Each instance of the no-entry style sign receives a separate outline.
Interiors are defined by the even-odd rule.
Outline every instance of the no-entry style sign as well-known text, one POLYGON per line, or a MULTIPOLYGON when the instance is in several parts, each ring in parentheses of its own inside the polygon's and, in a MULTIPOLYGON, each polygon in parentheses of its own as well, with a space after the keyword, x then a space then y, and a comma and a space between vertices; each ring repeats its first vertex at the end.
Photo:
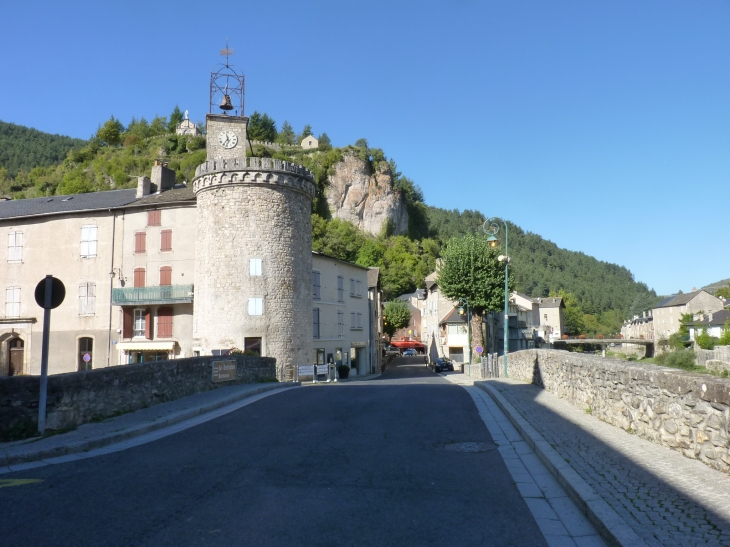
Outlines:
POLYGON ((39 306, 45 309, 55 309, 62 303, 65 297, 65 285, 58 279, 52 276, 48 276, 40 281, 35 288, 35 300, 39 306), (46 303, 46 295, 48 288, 48 277, 50 277, 50 290, 51 296, 49 307, 46 303))
POLYGON ((481 345, 477 345, 476 347, 476 351, 478 354, 482 354, 484 350, 482 346, 481 345))

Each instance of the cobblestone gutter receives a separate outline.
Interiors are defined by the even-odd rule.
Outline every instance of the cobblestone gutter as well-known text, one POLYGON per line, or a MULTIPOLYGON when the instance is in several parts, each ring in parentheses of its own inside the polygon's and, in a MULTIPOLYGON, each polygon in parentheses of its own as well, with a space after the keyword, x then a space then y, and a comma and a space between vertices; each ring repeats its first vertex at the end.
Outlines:
POLYGON ((712 468, 730 473, 729 429, 730 425, 730 380, 647 364, 629 363, 625 361, 553 350, 525 350, 509 354, 509 377, 537 385, 587 411, 597 418, 656 443, 679 451, 689 458, 698 459, 712 468))

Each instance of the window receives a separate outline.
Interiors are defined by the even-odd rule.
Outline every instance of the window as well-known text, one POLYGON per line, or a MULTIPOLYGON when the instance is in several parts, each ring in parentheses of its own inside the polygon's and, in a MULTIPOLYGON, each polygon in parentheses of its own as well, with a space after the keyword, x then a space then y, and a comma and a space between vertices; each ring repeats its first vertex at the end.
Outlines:
POLYGON ((136 232, 135 234, 135 238, 134 253, 146 253, 146 232, 136 232))
POLYGON ((87 337, 78 338, 78 371, 92 370, 93 366, 93 338, 87 337))
POLYGON ((350 296, 353 297, 361 297, 361 281, 353 278, 350 278, 350 296))
POLYGON ((337 280, 338 284, 337 288, 338 294, 338 302, 344 302, 344 277, 342 276, 338 276, 337 280))
POLYGON ((20 287, 11 287, 6 289, 6 317, 20 317, 20 287))
POLYGON ((171 307, 163 307, 158 309, 157 315, 158 319, 157 324, 157 338, 172 338, 173 334, 172 330, 173 320, 173 312, 171 307))
POLYGON ((147 314, 146 310, 142 309, 134 309, 133 337, 144 337, 148 334, 147 327, 147 314))
POLYGON ((259 316, 263 315, 263 298, 249 298, 248 303, 248 315, 253 316, 259 316))
POLYGON ((321 300, 321 290, 320 279, 321 275, 319 271, 312 271, 313 296, 313 300, 321 300))
POLYGON ((262 258, 253 258, 249 260, 250 264, 250 276, 262 276, 262 258))
POLYGON ((18 262, 22 261, 23 232, 10 232, 8 239, 8 262, 18 262))
POLYGON ((134 268, 134 287, 146 287, 145 278, 145 268, 134 268))
POLYGON ((344 311, 340 310, 337 311, 338 329, 338 337, 340 338, 344 338, 344 328, 345 324, 344 317, 344 311))
POLYGON ((84 316, 93 316, 95 313, 95 307, 96 287, 95 283, 84 283, 79 286, 79 315, 84 316))
POLYGON ((148 217, 147 226, 161 226, 161 210, 156 210, 154 211, 148 211, 148 217))
POLYGON ((313 308, 313 338, 317 339, 320 338, 320 308, 313 308))
POLYGON ((252 352, 258 355, 262 355, 262 337, 244 337, 244 352, 252 352))
POLYGON ((86 225, 82 227, 80 255, 83 258, 92 258, 96 257, 97 249, 97 225, 86 225))
POLYGON ((351 323, 350 330, 362 330, 362 313, 356 312, 351 312, 351 323))
POLYGON ((172 251, 172 230, 161 230, 161 243, 160 252, 168 252, 172 251))
POLYGON ((164 266, 160 268, 160 277, 159 286, 165 286, 172 285, 172 268, 169 266, 164 266))
POLYGON ((449 335, 462 335, 467 334, 467 328, 465 325, 453 324, 448 324, 447 331, 449 335))

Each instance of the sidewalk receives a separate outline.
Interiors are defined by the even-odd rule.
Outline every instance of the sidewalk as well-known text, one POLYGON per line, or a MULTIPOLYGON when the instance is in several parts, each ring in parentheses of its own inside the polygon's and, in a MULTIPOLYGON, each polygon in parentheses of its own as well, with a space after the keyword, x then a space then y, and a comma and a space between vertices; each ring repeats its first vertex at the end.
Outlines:
POLYGON ((652 443, 599 420, 552 394, 536 386, 503 378, 474 382, 460 374, 451 373, 445 376, 451 381, 466 386, 473 385, 489 394, 554 476, 598 528, 603 530, 605 540, 623 545, 642 544, 653 546, 730 546, 730 477, 669 449, 652 443), (628 529, 622 537, 611 537, 611 531, 617 524, 628 529))
POLYGON ((37 462, 89 451, 138 437, 202 415, 254 396, 275 390, 279 390, 298 386, 299 382, 281 383, 247 384, 224 387, 192 395, 112 418, 100 422, 84 424, 72 431, 45 437, 39 437, 7 443, 0 443, 0 474, 16 471, 32 465, 28 462, 37 462))

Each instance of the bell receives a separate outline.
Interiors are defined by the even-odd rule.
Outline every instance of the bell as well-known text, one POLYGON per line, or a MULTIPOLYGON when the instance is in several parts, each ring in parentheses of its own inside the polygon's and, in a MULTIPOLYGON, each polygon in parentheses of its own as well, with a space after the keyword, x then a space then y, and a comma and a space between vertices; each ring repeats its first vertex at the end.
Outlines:
POLYGON ((227 111, 231 110, 234 108, 231 102, 230 96, 226 94, 223 98, 219 106, 220 109, 227 111))

